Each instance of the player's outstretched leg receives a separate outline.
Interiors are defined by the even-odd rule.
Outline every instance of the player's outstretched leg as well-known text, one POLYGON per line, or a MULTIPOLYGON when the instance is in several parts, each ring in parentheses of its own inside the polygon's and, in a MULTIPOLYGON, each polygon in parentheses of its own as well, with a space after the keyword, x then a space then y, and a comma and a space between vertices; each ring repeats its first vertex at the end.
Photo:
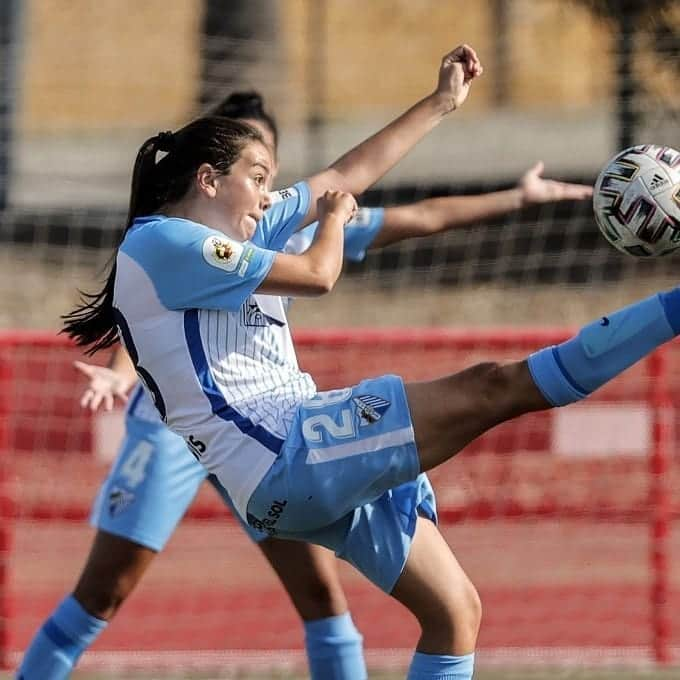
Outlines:
POLYGON ((99 530, 96 536, 87 562, 73 594, 64 599, 40 628, 27 649, 17 675, 17 680, 63 680, 69 677, 80 656, 96 639, 141 578, 156 554, 153 550, 99 530))
POLYGON ((303 622, 305 633, 305 643, 311 680, 366 680, 367 674, 363 653, 363 639, 353 623, 339 578, 336 559, 332 552, 319 546, 301 542, 268 538, 258 544, 279 577, 303 622))
POLYGON ((414 538, 405 567, 391 594, 396 599, 407 607, 417 619, 421 628, 421 635, 409 671, 408 680, 470 680, 473 671, 474 653, 481 617, 481 603, 476 590, 454 556, 435 524, 426 518, 418 517, 414 538))
POLYGON ((582 399, 680 333, 680 287, 665 293, 660 293, 603 317, 581 329, 577 335, 562 344, 537 351, 523 361, 502 365, 491 363, 479 364, 453 375, 433 381, 407 384, 406 389, 422 470, 427 471, 452 457, 471 441, 499 423, 529 412, 565 405, 582 399))

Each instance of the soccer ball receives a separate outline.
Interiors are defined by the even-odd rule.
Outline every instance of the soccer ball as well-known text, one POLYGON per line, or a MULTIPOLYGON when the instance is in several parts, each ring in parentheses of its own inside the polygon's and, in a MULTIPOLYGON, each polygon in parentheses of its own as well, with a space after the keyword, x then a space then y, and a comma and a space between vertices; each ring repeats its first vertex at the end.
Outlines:
POLYGON ((618 249, 633 256, 644 257, 665 255, 674 251, 680 247, 680 152, 668 147, 649 145, 638 145, 620 152, 608 163, 598 176, 593 195, 593 204, 596 221, 605 238, 618 249))

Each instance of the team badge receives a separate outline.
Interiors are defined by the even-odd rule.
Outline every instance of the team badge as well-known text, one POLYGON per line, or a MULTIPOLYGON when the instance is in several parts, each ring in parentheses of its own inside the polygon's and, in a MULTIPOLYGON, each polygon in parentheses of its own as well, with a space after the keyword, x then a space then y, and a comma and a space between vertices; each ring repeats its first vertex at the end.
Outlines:
POLYGON ((207 263, 217 268, 230 272, 236 271, 243 252, 243 245, 225 237, 210 236, 204 240, 202 248, 203 256, 207 263))
POLYGON ((251 296, 242 307, 243 322, 245 326, 263 327, 269 325, 266 316, 262 311, 255 300, 251 296))
POLYGON ((108 501, 108 508, 110 516, 114 517, 118 515, 131 505, 135 499, 135 495, 133 493, 119 487, 114 487, 109 494, 108 501))
POLYGON ((356 408, 357 413, 358 423, 361 427, 373 424, 379 421, 390 405, 389 401, 377 396, 369 395, 355 396, 352 400, 356 408))
POLYGON ((217 258, 224 261, 228 261, 233 255, 233 249, 231 245, 227 242, 215 241, 215 254, 217 258))

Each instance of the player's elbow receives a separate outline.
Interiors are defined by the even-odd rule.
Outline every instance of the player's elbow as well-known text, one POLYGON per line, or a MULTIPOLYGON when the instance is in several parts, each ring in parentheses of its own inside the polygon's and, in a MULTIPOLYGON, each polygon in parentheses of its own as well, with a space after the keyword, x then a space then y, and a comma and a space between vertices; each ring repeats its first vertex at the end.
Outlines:
POLYGON ((319 297, 330 293, 333 289, 337 281, 338 277, 330 272, 319 272, 314 278, 310 288, 310 295, 314 297, 319 297))
POLYGON ((430 205, 426 201, 416 204, 413 218, 414 224, 418 224, 418 236, 422 237, 436 234, 444 230, 444 225, 439 215, 436 211, 432 210, 430 205))
POLYGON ((309 271, 308 282, 308 295, 315 297, 326 295, 332 291, 340 275, 341 267, 332 265, 327 263, 319 263, 311 266, 309 271))
POLYGON ((326 184, 335 190, 353 194, 354 195, 363 193, 369 187, 371 183, 368 178, 364 178, 360 170, 344 163, 344 158, 332 165, 326 170, 325 175, 326 184))

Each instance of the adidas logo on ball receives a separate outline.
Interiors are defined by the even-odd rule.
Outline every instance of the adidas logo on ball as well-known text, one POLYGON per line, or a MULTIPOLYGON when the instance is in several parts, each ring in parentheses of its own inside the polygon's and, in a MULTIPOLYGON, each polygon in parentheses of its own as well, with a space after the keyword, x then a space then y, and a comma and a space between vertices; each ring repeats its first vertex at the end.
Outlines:
POLYGON ((655 173, 652 178, 649 185, 650 190, 654 191, 664 186, 668 182, 667 178, 666 178, 659 174, 655 173))

